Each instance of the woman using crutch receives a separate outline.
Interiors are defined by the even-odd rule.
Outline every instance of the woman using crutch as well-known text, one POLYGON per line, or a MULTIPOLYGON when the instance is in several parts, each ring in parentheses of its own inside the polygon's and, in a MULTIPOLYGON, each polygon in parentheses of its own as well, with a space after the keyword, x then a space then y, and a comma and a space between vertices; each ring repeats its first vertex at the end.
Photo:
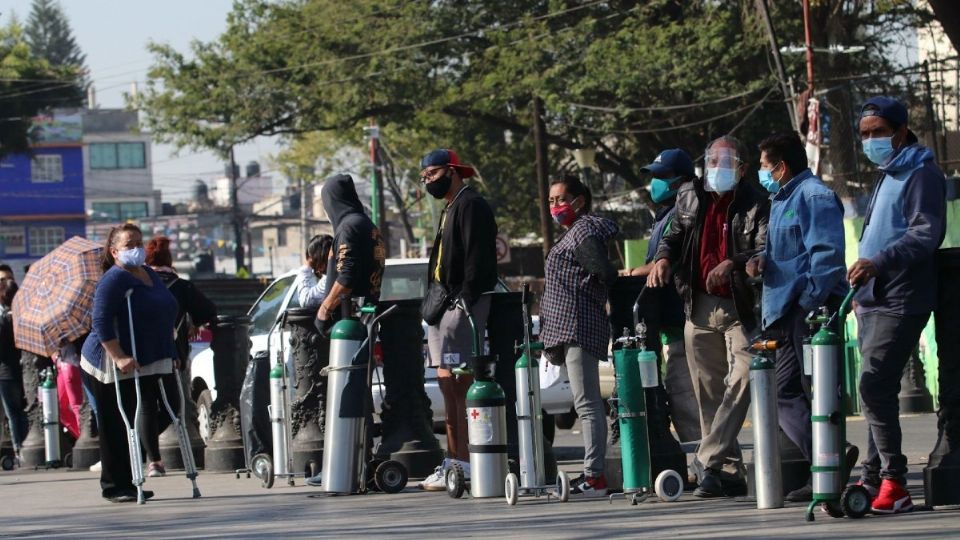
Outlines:
MULTIPOLYGON (((144 265, 145 255, 140 228, 128 223, 112 229, 107 239, 103 256, 104 273, 97 286, 94 301, 91 332, 82 349, 81 366, 99 405, 97 409, 102 470, 100 483, 103 497, 112 502, 132 502, 138 500, 138 488, 143 484, 143 471, 136 426, 142 402, 158 400, 159 375, 173 371, 175 354, 174 326, 178 308, 177 302, 158 275, 144 265)), ((142 491, 142 500, 152 498, 153 492, 142 491)))

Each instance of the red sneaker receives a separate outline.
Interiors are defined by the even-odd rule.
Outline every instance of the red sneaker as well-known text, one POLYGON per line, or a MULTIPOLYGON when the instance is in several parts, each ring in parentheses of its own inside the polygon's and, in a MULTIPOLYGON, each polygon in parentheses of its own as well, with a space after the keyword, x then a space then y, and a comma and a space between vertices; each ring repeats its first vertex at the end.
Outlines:
POLYGON ((889 514, 909 512, 913 509, 913 504, 909 493, 901 483, 888 479, 883 479, 880 488, 879 493, 872 503, 872 510, 874 513, 889 514))
POLYGON ((603 497, 607 495, 608 491, 605 476, 601 475, 597 477, 590 477, 582 474, 571 482, 571 487, 570 494, 579 497, 603 497))

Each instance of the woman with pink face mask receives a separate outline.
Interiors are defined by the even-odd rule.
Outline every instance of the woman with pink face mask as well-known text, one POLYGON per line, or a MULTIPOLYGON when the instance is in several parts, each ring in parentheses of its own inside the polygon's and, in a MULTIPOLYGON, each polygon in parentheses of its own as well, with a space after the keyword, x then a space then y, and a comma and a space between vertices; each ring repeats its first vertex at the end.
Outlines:
POLYGON ((589 189, 576 176, 566 176, 553 182, 549 192, 550 210, 555 222, 565 230, 548 254, 545 267, 545 288, 540 307, 541 340, 546 347, 545 356, 553 364, 566 364, 576 409, 581 421, 585 447, 584 474, 571 482, 571 495, 585 497, 602 497, 608 493, 603 469, 607 431, 600 389, 598 363, 606 356, 610 335, 609 322, 606 307, 609 287, 617 277, 617 271, 607 258, 607 243, 620 229, 610 220, 590 214, 592 199, 589 189))

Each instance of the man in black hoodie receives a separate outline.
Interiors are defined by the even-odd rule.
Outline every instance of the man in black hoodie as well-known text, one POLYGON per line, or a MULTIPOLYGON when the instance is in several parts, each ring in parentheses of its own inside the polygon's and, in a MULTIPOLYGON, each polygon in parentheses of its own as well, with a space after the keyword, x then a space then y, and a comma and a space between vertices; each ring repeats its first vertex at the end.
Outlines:
MULTIPOLYGON (((443 285, 451 298, 460 298, 473 315, 479 335, 484 335, 491 299, 482 294, 493 290, 497 280, 496 263, 496 239, 497 229, 492 210, 483 197, 464 183, 464 179, 472 176, 476 172, 471 166, 461 165, 455 152, 447 149, 438 149, 426 155, 421 162, 421 180, 427 192, 437 199, 444 199, 446 204, 441 217, 428 268, 428 283, 438 282, 443 285)), ((432 475, 419 484, 421 488, 430 491, 444 490, 444 472, 456 460, 468 477, 470 472, 467 433, 465 396, 473 377, 463 376, 455 379, 451 370, 472 356, 472 332, 464 311, 451 302, 437 323, 428 327, 428 344, 430 365, 438 368, 438 383, 444 398, 446 418, 448 456, 432 475)))
POLYGON ((324 209, 334 228, 334 236, 331 259, 333 264, 328 264, 327 274, 328 292, 317 313, 317 326, 324 331, 329 323, 339 318, 337 309, 342 298, 362 297, 375 302, 379 300, 385 261, 385 247, 379 230, 365 213, 356 191, 352 178, 346 174, 338 174, 326 180, 320 193, 324 209))

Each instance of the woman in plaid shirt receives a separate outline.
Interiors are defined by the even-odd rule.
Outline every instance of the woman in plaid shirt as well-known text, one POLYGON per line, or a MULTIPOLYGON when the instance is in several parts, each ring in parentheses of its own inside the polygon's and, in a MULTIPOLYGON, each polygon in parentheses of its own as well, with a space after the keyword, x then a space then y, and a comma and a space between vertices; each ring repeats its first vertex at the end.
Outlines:
POLYGON ((606 356, 609 339, 609 325, 606 307, 609 286, 616 278, 617 272, 607 258, 606 242, 620 230, 611 220, 590 215, 592 199, 590 191, 577 177, 567 176, 552 183, 549 196, 551 214, 556 222, 566 230, 547 255, 545 270, 545 289, 540 308, 541 338, 547 348, 546 358, 554 364, 566 363, 576 410, 581 420, 585 447, 584 474, 571 482, 571 494, 587 496, 606 496, 607 490, 603 469, 607 433, 599 382, 598 362, 606 356))

